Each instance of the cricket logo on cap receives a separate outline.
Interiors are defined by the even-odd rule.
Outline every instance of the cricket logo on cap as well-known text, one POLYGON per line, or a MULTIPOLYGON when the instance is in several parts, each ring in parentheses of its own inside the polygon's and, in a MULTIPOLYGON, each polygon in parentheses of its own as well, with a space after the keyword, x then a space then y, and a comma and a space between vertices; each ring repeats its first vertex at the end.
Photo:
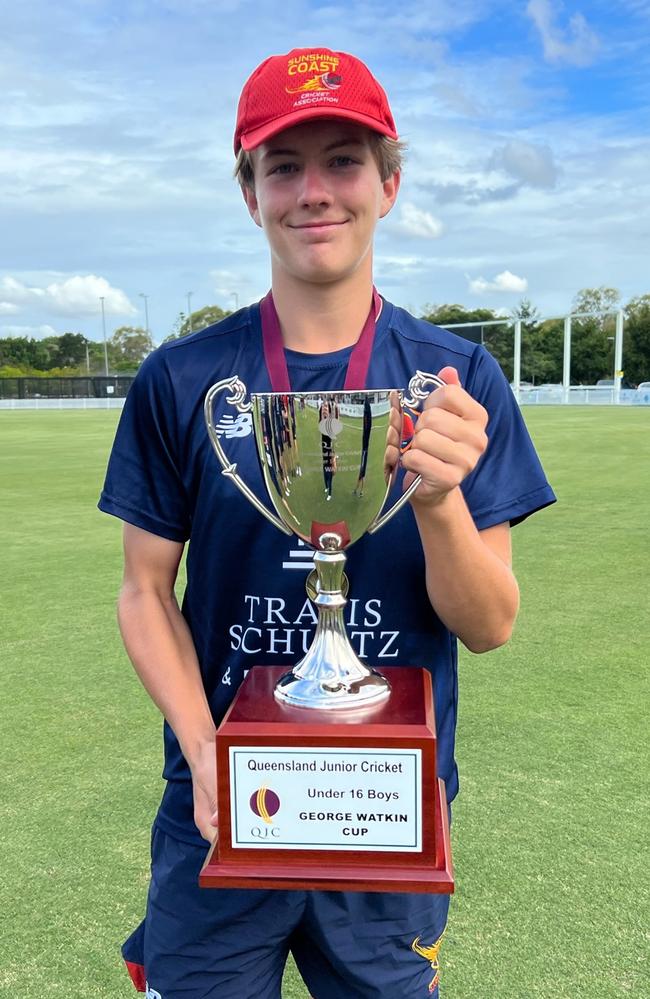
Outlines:
POLYGON ((310 79, 300 87, 293 89, 286 87, 287 93, 292 94, 333 90, 337 89, 341 86, 342 76, 335 74, 328 73, 310 79))
POLYGON ((265 823, 272 825, 272 818, 278 811, 280 807, 280 800, 278 796, 275 792, 263 785, 251 795, 249 802, 250 807, 254 814, 262 818, 265 823))
POLYGON ((336 71, 340 60, 337 56, 327 53, 314 53, 304 56, 289 58, 287 70, 291 85, 298 82, 295 77, 301 78, 309 74, 309 78, 297 86, 288 85, 284 88, 288 94, 294 94, 320 92, 336 90, 341 86, 342 78, 336 71))

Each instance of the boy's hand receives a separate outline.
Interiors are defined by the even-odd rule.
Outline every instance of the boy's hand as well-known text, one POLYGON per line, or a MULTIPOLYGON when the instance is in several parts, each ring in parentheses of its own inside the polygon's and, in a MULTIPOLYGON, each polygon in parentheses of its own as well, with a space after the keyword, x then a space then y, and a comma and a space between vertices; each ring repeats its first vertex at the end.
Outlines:
POLYGON ((194 821, 202 837, 212 843, 216 837, 217 815, 217 797, 216 758, 214 741, 203 744, 196 758, 192 761, 191 766, 194 806, 194 821))
POLYGON ((402 465, 407 471, 404 487, 408 487, 416 474, 421 474, 422 480, 410 502, 417 506, 436 505, 458 486, 475 467, 487 445, 486 426, 489 418, 486 410, 463 389, 456 368, 446 366, 438 374, 447 384, 434 390, 425 401, 423 410, 417 421, 411 445, 402 457, 402 465))

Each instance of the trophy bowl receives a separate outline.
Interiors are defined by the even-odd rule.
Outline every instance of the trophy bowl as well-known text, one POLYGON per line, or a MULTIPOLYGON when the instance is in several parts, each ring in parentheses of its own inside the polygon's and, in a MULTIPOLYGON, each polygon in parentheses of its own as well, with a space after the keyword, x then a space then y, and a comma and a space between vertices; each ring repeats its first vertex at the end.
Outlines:
MULTIPOLYGON (((397 452, 389 465, 387 459, 387 441, 393 408, 389 391, 313 393, 252 394, 252 413, 259 458, 268 494, 279 517, 292 532, 316 549, 321 548, 320 537, 327 529, 339 535, 338 549, 343 550, 364 535, 383 507, 392 481, 397 452)), ((396 422, 402 422, 398 412, 396 422)))

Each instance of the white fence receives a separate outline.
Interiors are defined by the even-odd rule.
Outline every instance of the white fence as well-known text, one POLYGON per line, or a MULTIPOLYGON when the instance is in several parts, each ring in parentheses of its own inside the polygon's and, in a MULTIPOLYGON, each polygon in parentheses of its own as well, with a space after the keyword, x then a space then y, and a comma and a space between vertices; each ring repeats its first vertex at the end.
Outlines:
POLYGON ((518 393, 513 389, 520 405, 561 405, 565 404, 576 405, 610 405, 643 406, 650 405, 650 391, 642 391, 626 389, 618 390, 614 387, 588 386, 572 386, 567 390, 561 385, 541 388, 520 388, 518 393))
MULTIPOLYGON (((520 388, 518 393, 513 389, 520 405, 605 405, 650 406, 650 391, 626 390, 617 390, 613 387, 583 386, 572 386, 568 391, 561 386, 539 388, 520 388)), ((107 410, 120 410, 124 404, 123 398, 41 399, 0 400, 0 410, 107 410)))
POLYGON ((60 398, 0 399, 0 410, 24 410, 83 409, 113 409, 118 410, 122 408, 125 400, 121 398, 105 397, 107 398, 60 398))

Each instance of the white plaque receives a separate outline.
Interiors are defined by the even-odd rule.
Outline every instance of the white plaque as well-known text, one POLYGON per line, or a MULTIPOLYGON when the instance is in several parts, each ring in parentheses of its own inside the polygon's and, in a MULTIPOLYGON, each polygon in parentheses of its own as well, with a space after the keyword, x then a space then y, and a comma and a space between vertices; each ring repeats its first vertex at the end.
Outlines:
POLYGON ((231 831, 233 847, 258 848, 422 852, 422 762, 420 749, 253 747, 230 746, 231 831))

